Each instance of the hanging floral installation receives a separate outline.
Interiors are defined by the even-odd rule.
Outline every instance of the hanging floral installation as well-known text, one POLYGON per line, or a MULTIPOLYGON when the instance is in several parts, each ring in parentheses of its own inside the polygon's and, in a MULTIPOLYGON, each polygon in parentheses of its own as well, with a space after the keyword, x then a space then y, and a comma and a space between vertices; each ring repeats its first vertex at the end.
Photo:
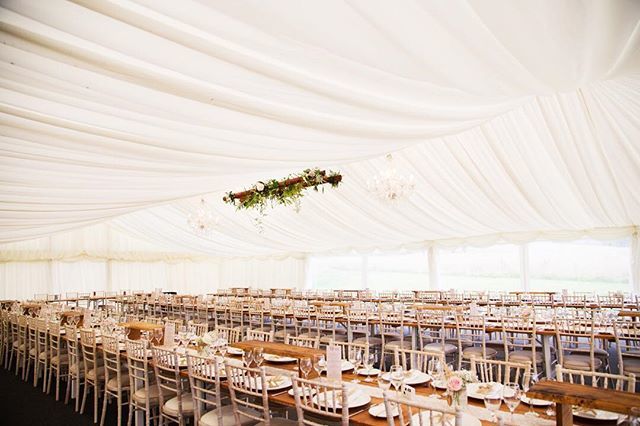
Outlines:
POLYGON ((334 188, 338 187, 343 177, 337 172, 316 169, 306 169, 302 173, 288 176, 286 179, 279 181, 275 179, 264 181, 259 181, 249 189, 241 192, 229 192, 223 198, 224 202, 236 206, 236 210, 247 209, 256 209, 261 216, 265 216, 267 207, 275 207, 276 205, 293 206, 297 212, 300 208, 300 203, 304 190, 312 188, 316 191, 322 190, 324 193, 324 188, 320 188, 321 185, 329 184, 334 188))

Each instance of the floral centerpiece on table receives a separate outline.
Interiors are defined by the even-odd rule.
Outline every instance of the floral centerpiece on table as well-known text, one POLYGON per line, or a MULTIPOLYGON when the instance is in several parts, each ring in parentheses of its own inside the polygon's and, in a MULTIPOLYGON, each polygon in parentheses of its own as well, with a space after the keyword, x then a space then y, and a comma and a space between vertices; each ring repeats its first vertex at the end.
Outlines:
POLYGON ((477 377, 467 370, 447 370, 445 373, 447 392, 448 390, 448 401, 449 405, 458 406, 462 408, 466 406, 467 395, 466 394, 466 389, 468 384, 477 382, 477 377))

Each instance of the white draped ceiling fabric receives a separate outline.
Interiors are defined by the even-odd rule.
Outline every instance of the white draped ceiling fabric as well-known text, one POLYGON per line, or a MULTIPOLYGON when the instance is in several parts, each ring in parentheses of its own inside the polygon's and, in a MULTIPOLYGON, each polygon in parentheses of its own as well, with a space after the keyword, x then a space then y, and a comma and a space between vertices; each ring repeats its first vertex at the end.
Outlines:
POLYGON ((167 250, 221 257, 295 257, 303 253, 380 249, 470 242, 481 244, 503 239, 518 241, 548 236, 635 234, 640 218, 640 2, 636 1, 360 0, 344 1, 46 0, 4 0, 0 6, 0 118, 0 243, 23 241, 110 220, 112 229, 167 250), (222 193, 313 166, 330 167, 344 174, 342 187, 305 197, 300 214, 278 208, 266 218, 262 235, 252 225, 250 216, 222 203, 222 193), (402 206, 383 206, 366 189, 366 180, 383 167, 386 152, 393 152, 401 172, 416 176, 416 194, 402 206), (192 235, 184 219, 202 193, 223 220, 213 238, 192 235))

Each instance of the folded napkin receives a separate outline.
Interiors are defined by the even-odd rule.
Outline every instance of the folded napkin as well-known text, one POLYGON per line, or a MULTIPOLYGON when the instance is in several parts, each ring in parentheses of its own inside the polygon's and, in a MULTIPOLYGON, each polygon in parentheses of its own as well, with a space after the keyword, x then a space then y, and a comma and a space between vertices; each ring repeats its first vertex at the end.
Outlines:
POLYGON ((478 386, 477 393, 481 395, 487 395, 494 391, 495 389, 495 384, 493 383, 486 383, 478 386))
POLYGON ((281 376, 268 376, 269 377, 266 377, 268 389, 269 388, 277 387, 284 383, 284 378, 281 376))

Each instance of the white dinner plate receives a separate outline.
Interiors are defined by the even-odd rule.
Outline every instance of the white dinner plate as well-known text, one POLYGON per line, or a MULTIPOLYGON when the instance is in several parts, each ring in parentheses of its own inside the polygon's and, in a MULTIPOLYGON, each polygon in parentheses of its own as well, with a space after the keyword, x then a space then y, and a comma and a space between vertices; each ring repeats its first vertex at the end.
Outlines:
POLYGON ((227 349, 227 353, 233 355, 241 355, 245 352, 243 350, 235 347, 229 346, 227 349))
POLYGON ((278 363, 286 363, 295 362, 296 358, 291 357, 281 356, 273 354, 264 353, 263 356, 264 360, 269 362, 278 363))
POLYGON ((445 380, 435 380, 433 384, 436 388, 441 390, 445 390, 447 389, 447 385, 445 380))
POLYGON ((586 409, 582 409, 578 407, 573 407, 573 415, 580 418, 592 420, 609 421, 613 421, 618 419, 618 414, 611 412, 602 410, 594 409, 590 410, 586 409))
POLYGON ((521 395, 521 400, 523 403, 537 407, 547 407, 553 404, 553 402, 551 401, 539 399, 531 399, 525 395, 521 395))
MULTIPOLYGON (((371 397, 363 392, 359 390, 353 388, 348 390, 348 404, 349 408, 355 408, 363 406, 367 404, 371 401, 371 397)), ((340 391, 335 391, 335 401, 336 407, 333 406, 334 400, 331 392, 323 393, 319 395, 314 396, 314 403, 318 406, 318 397, 323 405, 332 408, 342 409, 340 391), (323 398, 327 395, 328 399, 325 405, 323 398)))
MULTIPOLYGON (((341 369, 344 373, 344 371, 348 371, 354 369, 354 365, 348 361, 346 360, 342 360, 341 363, 341 369)), ((325 370, 326 372, 326 367, 325 370)))
MULTIPOLYGON (((380 403, 372 406, 369 408, 368 413, 372 416, 378 418, 387 418, 387 414, 386 409, 384 403, 380 403)), ((397 405, 394 404, 392 410, 392 416, 395 417, 399 415, 397 405)))
POLYGON ((491 382, 485 383, 471 383, 467 384, 467 393, 468 397, 476 399, 484 399, 486 395, 493 394, 497 394, 502 396, 503 389, 503 385, 499 383, 491 382))
MULTIPOLYGON (((425 383, 431 380, 431 376, 425 373, 418 370, 413 370, 413 369, 406 372, 405 377, 404 383, 408 385, 415 385, 425 383)), ((385 373, 382 377, 386 380, 390 380, 390 373, 385 373)))
MULTIPOLYGON (((412 418, 413 424, 429 424, 447 426, 455 426, 455 415, 451 414, 446 414, 443 419, 441 414, 434 412, 425 411, 415 414, 412 418), (429 413, 433 413, 436 417, 431 424, 429 417, 429 413), (422 423, 420 423, 420 416, 422 416, 422 423)), ((462 419, 461 426, 481 426, 481 421, 477 418, 470 414, 462 411, 462 419)))
POLYGON ((363 369, 359 369, 357 372, 358 375, 368 376, 372 376, 377 375, 380 373, 380 370, 375 368, 370 369, 362 368, 363 369))

